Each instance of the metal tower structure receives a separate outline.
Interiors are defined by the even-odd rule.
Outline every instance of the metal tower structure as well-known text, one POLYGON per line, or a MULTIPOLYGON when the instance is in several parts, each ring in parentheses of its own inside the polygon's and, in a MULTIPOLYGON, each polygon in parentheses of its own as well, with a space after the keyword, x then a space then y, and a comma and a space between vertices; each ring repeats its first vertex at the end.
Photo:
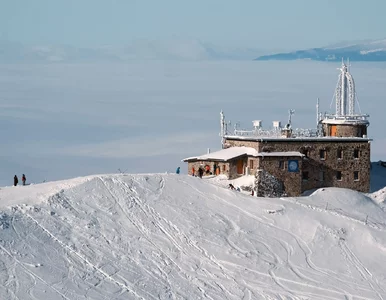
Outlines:
POLYGON ((355 116, 355 103, 356 97, 354 80, 352 76, 349 71, 348 64, 345 64, 342 60, 342 66, 337 70, 340 70, 339 79, 336 88, 335 92, 336 108, 336 117, 345 116, 355 116))
POLYGON ((227 133, 227 125, 225 121, 225 117, 223 112, 221 109, 220 116, 220 124, 221 128, 220 135, 221 139, 222 149, 224 149, 224 143, 225 139, 224 137, 227 133))
POLYGON ((273 121, 273 127, 265 130, 262 126, 262 120, 253 120, 253 130, 240 129, 239 122, 235 123, 234 131, 232 133, 227 130, 231 127, 231 122, 226 123, 223 111, 220 112, 220 123, 221 129, 220 133, 223 149, 225 146, 226 137, 261 138, 265 137, 274 138, 322 138, 327 136, 342 137, 367 137, 367 128, 370 124, 368 120, 369 115, 361 113, 355 90, 355 83, 353 78, 349 71, 349 62, 345 63, 342 59, 342 66, 337 70, 340 70, 339 78, 333 98, 336 102, 336 110, 335 114, 326 112, 322 115, 320 111, 320 102, 318 97, 316 103, 316 128, 292 128, 292 120, 295 110, 291 109, 288 112, 288 122, 285 127, 282 127, 280 121, 273 121), (359 113, 355 113, 355 107, 357 101, 359 113))

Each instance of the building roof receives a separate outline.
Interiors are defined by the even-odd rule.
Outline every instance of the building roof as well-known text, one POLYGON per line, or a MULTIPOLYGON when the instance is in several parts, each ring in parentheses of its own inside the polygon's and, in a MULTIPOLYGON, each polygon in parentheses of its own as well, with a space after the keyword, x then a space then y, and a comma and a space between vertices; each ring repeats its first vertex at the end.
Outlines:
POLYGON ((250 147, 229 147, 231 148, 224 149, 211 153, 199 156, 189 157, 181 160, 185 162, 190 161, 227 161, 244 155, 256 157, 292 157, 296 156, 301 157, 305 155, 297 151, 281 152, 259 152, 255 149, 250 147))
POLYGON ((229 147, 231 148, 224 149, 211 153, 206 154, 204 155, 191 157, 183 159, 184 162, 193 160, 206 161, 204 160, 215 161, 227 161, 231 159, 245 155, 252 156, 257 156, 259 152, 255 149, 250 147, 229 147))
POLYGON ((357 137, 302 137, 289 138, 283 137, 272 137, 250 136, 243 136, 231 135, 227 135, 223 137, 228 140, 233 140, 254 141, 261 142, 268 141, 291 142, 333 142, 337 143, 344 142, 369 142, 373 140, 369 138, 357 137))
POLYGON ((349 126, 356 125, 368 125, 370 124, 368 120, 364 119, 359 119, 341 118, 329 118, 322 120, 323 125, 324 124, 341 125, 351 125, 349 126))

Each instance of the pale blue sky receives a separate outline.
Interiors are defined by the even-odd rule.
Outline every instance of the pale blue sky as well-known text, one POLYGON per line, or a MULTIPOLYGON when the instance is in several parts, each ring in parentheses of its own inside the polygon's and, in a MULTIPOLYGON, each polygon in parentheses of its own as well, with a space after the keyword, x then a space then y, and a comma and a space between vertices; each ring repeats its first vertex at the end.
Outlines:
POLYGON ((103 0, 0 0, 0 34, 7 39, 32 44, 40 43, 47 44, 68 44, 78 46, 87 46, 111 44, 116 45, 123 45, 135 39, 146 39, 155 40, 175 38, 191 38, 226 46, 245 46, 268 49, 289 49, 314 47, 342 41, 385 38, 386 19, 384 15, 386 8, 386 0, 325 0, 321 1, 305 0, 272 0, 268 1, 248 0, 241 1, 219 0, 103 0))

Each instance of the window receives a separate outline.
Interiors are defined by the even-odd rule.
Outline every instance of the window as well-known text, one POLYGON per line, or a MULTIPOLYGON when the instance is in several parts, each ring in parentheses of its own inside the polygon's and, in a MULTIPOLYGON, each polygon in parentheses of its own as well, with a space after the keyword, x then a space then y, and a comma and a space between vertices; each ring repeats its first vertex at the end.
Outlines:
POLYGON ((265 146, 263 147, 262 148, 262 152, 270 152, 274 151, 274 148, 270 146, 265 146))
POLYGON ((309 175, 308 171, 304 171, 303 173, 302 171, 302 180, 308 181, 307 180, 309 179, 309 175))
POLYGON ((285 162, 282 160, 280 160, 279 163, 279 169, 285 169, 285 162))
POLYGON ((254 167, 254 161, 252 160, 250 160, 250 169, 253 169, 254 167))
POLYGON ((226 169, 226 165, 223 165, 223 170, 225 173, 226 169))
POLYGON ((359 158, 359 149, 354 149, 354 158, 357 159, 359 158))
POLYGON ((325 160, 326 158, 326 150, 322 149, 321 149, 319 153, 320 153, 320 158, 321 160, 325 160))
POLYGON ((325 179, 325 172, 324 171, 320 171, 319 174, 319 181, 324 181, 325 179))
POLYGON ((343 150, 342 149, 338 149, 337 152, 337 159, 342 159, 343 157, 343 150))
POLYGON ((305 155, 305 157, 309 157, 309 149, 303 149, 302 148, 301 153, 305 155))
POLYGON ((343 180, 342 179, 342 172, 341 171, 337 171, 336 174, 336 179, 339 181, 343 180))
POLYGON ((354 181, 359 181, 359 171, 354 171, 354 181))

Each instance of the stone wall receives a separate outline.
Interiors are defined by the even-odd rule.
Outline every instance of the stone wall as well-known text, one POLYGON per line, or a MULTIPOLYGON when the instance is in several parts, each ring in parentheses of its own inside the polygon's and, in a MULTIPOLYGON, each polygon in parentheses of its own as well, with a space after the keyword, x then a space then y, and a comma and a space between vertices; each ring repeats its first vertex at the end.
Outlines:
MULTIPOLYGON (((227 143, 233 146, 246 146, 255 148, 260 152, 277 152, 298 151, 307 155, 303 160, 301 170, 297 175, 291 173, 291 176, 300 177, 301 187, 301 192, 315 188, 326 187, 338 187, 347 188, 363 192, 369 192, 370 188, 370 144, 367 140, 361 141, 353 141, 337 138, 337 142, 325 141, 321 140, 315 141, 309 141, 281 139, 265 141, 226 140, 227 143), (353 157, 356 148, 358 152, 358 158, 353 157), (341 150, 342 157, 338 159, 338 150, 341 150), (337 178, 337 171, 341 172, 341 179, 337 178), (358 172, 358 179, 354 179, 354 172, 358 172), (324 159, 320 157, 322 149, 325 156, 324 159)), ((270 168, 270 166, 263 166, 261 161, 257 160, 257 168, 270 168)), ((275 173, 274 176, 287 176, 286 172, 280 175, 275 173)), ((281 158, 272 157, 273 161, 277 161, 281 158)), ((278 177, 285 182, 285 177, 278 177)), ((298 189, 295 186, 293 193, 298 189)), ((287 183, 288 186, 295 183, 287 183)), ((269 170, 270 174, 273 171, 269 170)))
POLYGON ((249 175, 254 175, 256 174, 256 170, 257 170, 259 166, 259 162, 258 158, 252 157, 248 157, 248 160, 247 165, 249 169, 249 175))
POLYGON ((193 175, 193 167, 194 169, 194 176, 198 176, 199 175, 198 170, 200 167, 204 169, 204 176, 209 174, 205 174, 205 166, 209 164, 210 170, 211 173, 214 174, 214 164, 218 167, 215 169, 219 168, 219 175, 222 174, 227 175, 225 176, 229 177, 230 164, 227 162, 223 162, 203 161, 194 161, 192 162, 188 162, 188 175, 193 175))
POLYGON ((228 176, 229 179, 234 179, 239 177, 245 174, 245 169, 247 165, 248 159, 248 158, 245 154, 245 156, 234 159, 229 161, 229 171, 230 169, 228 176), (243 172, 242 174, 238 174, 237 171, 237 167, 238 161, 241 159, 243 162, 243 172))
POLYGON ((354 142, 341 140, 335 143, 322 141, 314 142, 270 142, 270 145, 277 151, 297 151, 307 154, 303 160, 302 171, 301 175, 302 179, 302 192, 306 190, 322 187, 338 187, 347 188, 363 192, 369 192, 370 188, 370 145, 367 141, 363 142, 354 142), (341 172, 341 180, 337 180, 337 171, 341 172), (358 152, 358 158, 354 158, 354 151, 356 148, 358 152), (354 172, 358 172, 358 180, 354 180, 354 172), (338 149, 342 154, 342 158, 338 159, 338 149), (324 151, 324 160, 321 156, 321 151, 324 151))
MULTIPOLYGON (((198 170, 200 167, 204 169, 204 176, 209 175, 215 175, 214 166, 216 164, 216 169, 220 169, 218 175, 226 175, 229 179, 233 179, 243 175, 247 166, 249 161, 247 155, 241 157, 230 160, 226 162, 208 161, 194 161, 188 162, 188 175, 193 175, 193 167, 194 169, 194 175, 197 176, 199 175, 198 170), (237 174, 237 165, 239 160, 243 160, 243 174, 237 174), (209 167, 209 174, 205 172, 207 164, 209 167)), ((256 160, 256 157, 251 159, 256 160)))
POLYGON ((323 135, 326 136, 347 137, 363 137, 363 135, 367 135, 367 125, 359 124, 360 125, 355 125, 333 124, 323 124, 323 135))
POLYGON ((302 161, 301 157, 259 157, 259 168, 264 170, 278 179, 283 183, 285 193, 289 196, 299 196, 302 192, 301 172, 302 168, 302 161), (298 172, 288 172, 288 160, 298 160, 299 170, 298 172))
POLYGON ((213 175, 215 163, 220 169, 220 174, 225 174, 230 180, 241 176, 237 172, 237 163, 241 158, 243 162, 243 173, 245 173, 246 167, 250 168, 250 174, 254 175, 258 169, 263 169, 283 182, 286 192, 290 196, 296 196, 307 190, 323 187, 336 187, 347 188, 363 192, 369 192, 370 188, 370 143, 365 140, 361 141, 349 140, 342 138, 337 138, 336 142, 326 141, 322 139, 308 141, 304 140, 286 139, 279 139, 260 141, 226 140, 226 143, 230 146, 243 146, 255 148, 260 152, 280 152, 297 151, 307 155, 302 158, 296 157, 250 157, 244 156, 225 162, 203 161, 193 161, 188 163, 188 174, 191 175, 193 166, 197 177, 199 167, 209 165, 210 171, 213 175), (288 159, 297 159, 299 162, 299 172, 288 172, 288 159), (284 169, 279 167, 280 161, 284 161, 284 169), (251 168, 251 160, 253 163, 253 168, 251 168))
POLYGON ((254 148, 258 150, 257 148, 258 142, 254 141, 236 140, 226 139, 225 142, 225 148, 234 147, 240 147, 244 146, 245 147, 249 147, 254 148))

